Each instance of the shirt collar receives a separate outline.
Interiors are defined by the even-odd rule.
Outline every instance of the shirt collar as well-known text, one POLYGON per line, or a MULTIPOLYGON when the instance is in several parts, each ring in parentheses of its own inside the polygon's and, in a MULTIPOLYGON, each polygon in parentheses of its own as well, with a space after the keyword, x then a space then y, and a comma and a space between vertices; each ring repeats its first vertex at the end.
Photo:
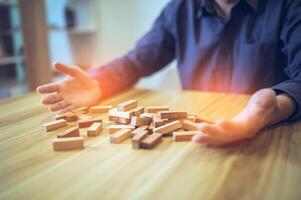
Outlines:
MULTIPOLYGON (((201 7, 204 9, 206 9, 206 11, 212 14, 214 11, 213 12, 212 1, 214 0, 200 0, 201 2, 201 7)), ((258 3, 259 0, 238 0, 239 3, 239 1, 243 1, 243 2, 248 4, 254 11, 258 11, 258 5, 259 1, 258 3)))

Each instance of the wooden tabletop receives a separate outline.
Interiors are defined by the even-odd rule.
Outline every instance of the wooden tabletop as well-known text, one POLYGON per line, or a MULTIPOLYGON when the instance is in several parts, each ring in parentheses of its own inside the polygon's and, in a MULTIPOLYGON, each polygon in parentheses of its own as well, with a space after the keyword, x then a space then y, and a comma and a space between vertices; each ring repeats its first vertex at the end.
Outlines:
MULTIPOLYGON (((30 94, 23 97, 0 102, 0 199, 168 199, 288 199, 301 199, 301 123, 282 125, 265 130, 254 139, 230 146, 221 148, 215 148, 190 142, 173 142, 171 138, 165 138, 154 150, 133 150, 129 140, 121 144, 110 144, 107 129, 95 138, 89 138, 85 136, 85 129, 80 130, 85 139, 85 150, 58 152, 52 151, 52 139, 64 129, 47 133, 42 131, 41 125, 52 120, 52 114, 38 102, 40 97, 35 94, 30 94)), ((106 105, 114 105, 128 99, 137 99, 141 106, 156 105, 168 105, 173 109, 187 111, 191 113, 202 113, 217 117, 231 118, 245 106, 249 97, 242 95, 168 91, 133 90, 100 103, 106 105)), ((103 119, 108 119, 104 114, 103 119)))

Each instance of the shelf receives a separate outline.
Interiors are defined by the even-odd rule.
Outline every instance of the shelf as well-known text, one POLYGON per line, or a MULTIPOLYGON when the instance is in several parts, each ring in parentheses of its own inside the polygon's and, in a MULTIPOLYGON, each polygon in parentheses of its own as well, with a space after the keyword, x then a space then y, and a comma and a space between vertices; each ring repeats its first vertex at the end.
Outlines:
POLYGON ((13 6, 17 6, 18 5, 16 1, 14 0, 0 0, 0 5, 13 6))
POLYGON ((69 34, 93 34, 97 32, 96 28, 87 28, 82 27, 70 28, 60 27, 50 26, 49 29, 51 31, 64 31, 68 33, 69 34))
POLYGON ((93 34, 97 32, 96 29, 89 29, 79 28, 76 28, 72 29, 67 29, 68 34, 93 34))
POLYGON ((23 63, 24 61, 24 56, 13 56, 9 57, 5 57, 1 58, 0 56, 0 65, 5 65, 12 64, 23 63))
POLYGON ((0 33, 1 36, 14 35, 12 34, 20 33, 20 29, 18 28, 14 29, 8 30, 1 30, 0 33))

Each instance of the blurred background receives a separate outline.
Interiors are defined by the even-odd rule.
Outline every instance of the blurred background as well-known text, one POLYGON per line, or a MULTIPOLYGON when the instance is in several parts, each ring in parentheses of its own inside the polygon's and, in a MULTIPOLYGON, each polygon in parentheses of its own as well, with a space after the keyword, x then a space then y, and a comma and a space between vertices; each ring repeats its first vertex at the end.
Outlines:
MULTIPOLYGON (((132 48, 140 37, 149 29, 160 12, 170 0, 49 0, 0 0, 0 99, 8 98, 25 94, 33 90, 39 85, 51 82, 59 81, 63 78, 54 71, 51 65, 52 61, 59 61, 68 64, 77 65, 86 70, 93 67, 98 67, 114 58, 122 55, 132 48)), ((136 86, 137 88, 164 89, 179 89, 180 85, 175 62, 160 72, 141 80, 136 86)))

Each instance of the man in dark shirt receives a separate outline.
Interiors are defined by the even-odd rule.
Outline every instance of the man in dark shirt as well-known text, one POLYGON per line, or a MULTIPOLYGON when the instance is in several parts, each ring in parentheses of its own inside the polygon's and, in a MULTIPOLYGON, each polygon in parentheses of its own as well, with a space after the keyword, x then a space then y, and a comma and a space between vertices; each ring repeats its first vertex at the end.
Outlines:
POLYGON ((51 105, 51 110, 65 112, 78 106, 95 104, 102 97, 114 94, 134 85, 140 77, 149 75, 161 69, 176 58, 183 89, 220 92, 243 93, 254 93, 245 109, 230 121, 219 119, 214 125, 202 123, 199 127, 203 134, 192 139, 199 143, 222 144, 245 138, 252 137, 265 127, 284 121, 293 121, 301 118, 301 0, 173 0, 165 8, 154 24, 151 30, 139 41, 134 49, 127 54, 101 67, 87 73, 76 67, 71 67, 55 62, 55 67, 59 72, 67 74, 72 77, 60 83, 44 85, 38 88, 39 93, 55 93, 43 99, 42 104, 51 105))

